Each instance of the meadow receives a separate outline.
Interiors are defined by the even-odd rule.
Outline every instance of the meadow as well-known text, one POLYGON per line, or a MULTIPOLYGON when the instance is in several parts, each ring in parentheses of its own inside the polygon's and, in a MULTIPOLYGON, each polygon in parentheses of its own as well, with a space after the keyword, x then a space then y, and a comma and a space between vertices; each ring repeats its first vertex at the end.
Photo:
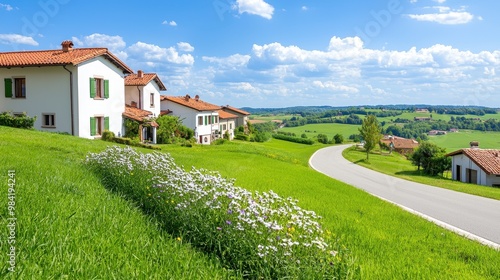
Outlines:
MULTIPOLYGON (((34 278, 44 279, 65 278, 149 278, 192 279, 222 279, 241 278, 238 272, 224 268, 218 258, 201 252, 176 236, 169 235, 152 216, 140 210, 137 203, 107 190, 97 176, 85 169, 83 162, 88 152, 101 152, 110 144, 102 141, 92 141, 68 136, 0 127, 0 181, 7 183, 7 170, 16 169, 16 190, 18 227, 16 239, 19 248, 16 274, 7 273, 6 239, 1 239, 1 276, 9 276, 13 279, 34 278)), ((251 191, 266 192, 272 190, 280 196, 297 198, 299 207, 312 210, 322 217, 321 222, 353 256, 360 268, 361 279, 500 279, 500 254, 494 250, 454 234, 357 189, 318 173, 308 167, 307 161, 314 151, 325 146, 318 144, 310 146, 274 140, 264 143, 248 143, 236 141, 218 146, 195 146, 191 148, 169 145, 162 146, 162 151, 171 154, 176 163, 191 171, 191 166, 220 172, 222 177, 236 179, 235 185, 251 191)), ((3 224, 8 213, 5 206, 0 210, 3 224)), ((1 205, 6 205, 7 195, 1 195, 1 205)), ((7 233, 6 227, 2 225, 2 236, 7 233)))

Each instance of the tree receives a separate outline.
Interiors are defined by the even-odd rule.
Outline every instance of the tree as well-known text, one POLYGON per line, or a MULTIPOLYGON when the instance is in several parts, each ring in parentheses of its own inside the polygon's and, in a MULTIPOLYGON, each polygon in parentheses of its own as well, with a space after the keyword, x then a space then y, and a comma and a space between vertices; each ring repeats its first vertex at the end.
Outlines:
POLYGON ((342 144, 344 140, 343 136, 342 135, 337 133, 338 134, 334 135, 334 140, 335 144, 342 144))
POLYGON ((187 140, 191 139, 194 135, 194 131, 192 129, 188 128, 182 124, 181 120, 176 116, 172 116, 165 115, 155 119, 159 126, 157 130, 157 142, 160 143, 167 144, 174 143, 177 138, 183 138, 187 140))
POLYGON ((446 150, 432 143, 423 140, 415 151, 411 154, 409 158, 412 162, 412 164, 417 166, 418 170, 422 167, 424 173, 434 176, 442 173, 450 168, 451 168, 451 159, 445 156, 446 150))
POLYGON ((359 130, 361 136, 365 142, 364 144, 364 148, 367 154, 366 160, 370 159, 369 158, 369 154, 376 146, 380 142, 381 136, 381 128, 379 123, 375 115, 366 115, 362 122, 361 128, 359 130))

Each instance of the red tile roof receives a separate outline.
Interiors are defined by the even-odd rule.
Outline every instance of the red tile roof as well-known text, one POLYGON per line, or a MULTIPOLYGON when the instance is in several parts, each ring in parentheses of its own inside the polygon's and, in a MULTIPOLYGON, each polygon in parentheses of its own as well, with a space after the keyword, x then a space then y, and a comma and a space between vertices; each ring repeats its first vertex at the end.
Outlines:
POLYGON ((500 150, 494 149, 486 149, 470 148, 466 148, 447 154, 447 156, 454 156, 460 154, 464 154, 469 158, 485 172, 490 175, 500 175, 500 150))
POLYGON ((411 139, 401 138, 403 137, 392 136, 392 140, 391 138, 387 138, 381 139, 381 142, 387 144, 385 145, 389 145, 392 141, 395 149, 414 149, 418 147, 419 145, 418 141, 411 139))
POLYGON ((69 48, 69 50, 65 51, 61 49, 55 50, 29 51, 5 52, 0 53, 0 68, 21 67, 34 67, 47 66, 70 65, 76 65, 99 56, 103 56, 118 67, 123 69, 124 73, 134 73, 130 68, 118 58, 109 52, 107 48, 69 48))
POLYGON ((223 109, 227 109, 242 115, 250 115, 250 113, 240 109, 227 105, 226 106, 222 106, 223 109))
POLYGON ((221 119, 237 119, 238 117, 239 116, 223 111, 224 110, 219 110, 218 112, 220 120, 221 119))
POLYGON ((125 105, 125 110, 122 114, 124 117, 141 122, 143 122, 152 116, 153 114, 152 112, 133 107, 129 105, 125 105))
POLYGON ((204 101, 200 100, 198 96, 194 98, 192 98, 188 95, 184 96, 161 96, 161 101, 165 101, 164 100, 176 103, 195 110, 200 111, 217 111, 221 109, 221 107, 204 101))
POLYGON ((148 84, 149 82, 154 81, 156 82, 161 91, 167 90, 165 86, 160 79, 156 73, 143 73, 141 78, 138 73, 137 75, 136 73, 128 75, 125 79, 125 85, 128 86, 144 86, 148 84))

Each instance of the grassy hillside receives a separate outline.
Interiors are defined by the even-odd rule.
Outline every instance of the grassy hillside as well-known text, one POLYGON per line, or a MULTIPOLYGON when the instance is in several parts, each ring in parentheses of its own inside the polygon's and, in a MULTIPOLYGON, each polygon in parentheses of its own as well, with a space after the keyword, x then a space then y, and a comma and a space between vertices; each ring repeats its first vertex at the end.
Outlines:
POLYGON ((133 204, 105 190, 98 179, 83 167, 82 162, 88 151, 96 152, 104 149, 107 144, 101 141, 90 141, 74 137, 0 127, 0 184, 2 192, 0 199, 1 228, 0 233, 0 278, 6 279, 158 279, 223 279, 232 275, 220 267, 217 260, 202 254, 161 231, 153 220, 136 209, 133 204), (7 196, 8 170, 15 170, 15 208, 13 213, 17 219, 17 227, 14 236, 16 252, 16 272, 10 273, 7 253, 10 246, 5 237, 9 236, 6 218, 10 216, 7 206, 7 196))
POLYGON ((429 141, 430 141, 441 147, 446 148, 447 151, 450 152, 463 148, 468 148, 471 141, 479 141, 480 145, 480 148, 491 149, 500 149, 500 132, 485 132, 470 130, 462 130, 456 133, 449 133, 445 135, 435 136, 429 136, 429 141))
MULTIPOLYGON (((134 204, 106 191, 97 179, 83 168, 82 161, 88 151, 102 151, 107 143, 59 135, 0 127, 0 179, 4 191, 9 169, 16 169, 16 211, 18 226, 16 238, 19 248, 17 263, 18 273, 14 278, 28 278, 49 279, 66 277, 79 279, 104 278, 226 279, 233 276, 220 267, 218 261, 196 251, 160 230, 153 220, 136 209, 134 204)), ((364 279, 500 279, 500 254, 494 250, 458 236, 355 188, 329 178, 310 169, 307 165, 308 158, 320 145, 308 146, 275 140, 262 144, 236 142, 219 146, 196 146, 189 148, 174 146, 163 146, 163 150, 170 153, 179 164, 220 171, 223 176, 236 179, 236 185, 252 190, 266 191, 272 190, 282 196, 290 196, 299 199, 299 206, 313 210, 323 217, 323 225, 340 239, 357 259, 364 279)), ((1 238, 1 271, 3 277, 8 269, 5 239, 1 238)), ((2 220, 2 238, 6 233, 7 207, 1 207, 2 220)), ((2 205, 6 205, 7 195, 1 195, 2 205)))
POLYGON ((360 125, 353 125, 333 123, 326 123, 324 124, 309 124, 304 126, 294 127, 285 127, 279 130, 282 131, 295 133, 299 137, 304 133, 309 137, 307 138, 312 138, 316 136, 321 133, 327 135, 329 139, 332 139, 334 135, 338 133, 342 135, 346 141, 350 135, 355 134, 359 134, 359 129, 360 125))

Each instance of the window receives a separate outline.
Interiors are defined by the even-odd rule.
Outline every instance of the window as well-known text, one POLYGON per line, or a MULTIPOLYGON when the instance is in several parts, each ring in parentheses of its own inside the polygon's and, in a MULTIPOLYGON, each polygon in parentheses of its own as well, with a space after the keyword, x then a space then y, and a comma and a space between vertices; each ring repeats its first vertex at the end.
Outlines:
POLYGON ((26 97, 25 78, 16 78, 14 79, 15 89, 14 87, 15 93, 15 98, 26 98, 26 97))
POLYGON ((9 78, 5 78, 4 81, 5 97, 10 98, 14 97, 15 98, 26 98, 26 79, 24 78, 15 78, 13 79, 9 78))
POLYGON ((109 117, 97 116, 90 118, 90 132, 91 136, 100 136, 104 130, 109 130, 109 117))
POLYGON ((198 116, 198 125, 203 125, 203 117, 202 116, 198 116))
POLYGON ((96 99, 104 99, 109 98, 109 80, 105 80, 101 78, 90 78, 90 97, 96 99))
POLYGON ((216 124, 218 123, 218 116, 212 116, 213 118, 213 123, 216 124))
POLYGON ((226 124, 223 124, 222 126, 222 130, 225 131, 226 129, 226 124))
POLYGON ((43 113, 42 116, 42 127, 49 128, 55 128, 55 114, 53 113, 43 113))
POLYGON ((154 97, 155 97, 154 93, 150 93, 150 106, 153 107, 154 107, 154 97))
POLYGON ((233 129, 232 124, 231 122, 229 125, 229 129, 233 129))

